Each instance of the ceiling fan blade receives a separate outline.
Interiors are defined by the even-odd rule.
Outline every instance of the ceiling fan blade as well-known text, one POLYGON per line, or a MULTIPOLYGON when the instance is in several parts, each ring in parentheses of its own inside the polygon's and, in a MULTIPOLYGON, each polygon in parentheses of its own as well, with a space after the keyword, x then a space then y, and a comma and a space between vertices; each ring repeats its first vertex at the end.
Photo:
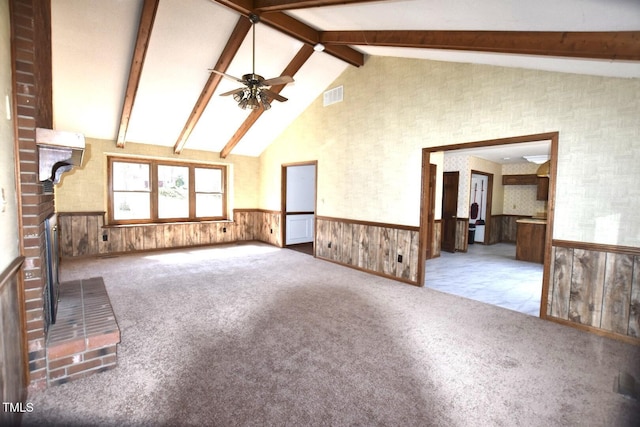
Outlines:
POLYGON ((245 84, 246 82, 245 80, 232 76, 223 72, 218 71, 214 69, 209 69, 209 71, 210 71, 217 74, 222 75, 222 76, 234 81, 245 84))
POLYGON ((244 88, 238 88, 233 90, 220 94, 220 96, 224 96, 235 95, 236 93, 240 93, 244 91, 246 89, 244 88))
POLYGON ((281 102, 284 102, 288 100, 288 98, 282 96, 274 92, 267 89, 261 89, 262 94, 263 93, 270 98, 281 102))
POLYGON ((269 86, 282 85, 294 82, 293 78, 289 76, 281 76, 269 79, 268 79, 261 82, 261 84, 265 86, 269 86))

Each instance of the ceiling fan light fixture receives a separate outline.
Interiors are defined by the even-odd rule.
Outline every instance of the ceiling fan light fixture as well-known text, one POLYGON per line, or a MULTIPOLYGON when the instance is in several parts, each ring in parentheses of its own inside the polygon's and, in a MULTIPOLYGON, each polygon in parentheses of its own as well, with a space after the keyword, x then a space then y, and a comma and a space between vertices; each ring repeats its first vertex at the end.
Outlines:
MULTIPOLYGON (((246 87, 229 91, 221 94, 221 96, 227 96, 231 95, 241 109, 249 109, 253 110, 261 108, 267 110, 271 108, 271 103, 273 99, 283 102, 288 99, 278 94, 279 90, 272 92, 266 88, 276 86, 283 86, 294 81, 292 77, 288 76, 282 76, 266 79, 255 73, 255 24, 260 21, 258 15, 252 14, 250 18, 252 25, 252 48, 253 58, 252 63, 253 67, 251 73, 243 75, 241 79, 228 75, 224 72, 213 69, 211 71, 238 82, 243 83, 246 87)), ((320 43, 315 47, 325 48, 320 43)))
POLYGON ((260 92, 259 95, 260 101, 264 109, 265 110, 269 110, 271 107, 270 98, 262 92, 260 92))
POLYGON ((254 96, 250 96, 248 99, 248 103, 247 105, 249 109, 254 110, 259 108, 260 106, 260 105, 256 97, 254 96))
POLYGON ((321 52, 325 50, 325 46, 321 43, 318 43, 314 45, 313 49, 317 52, 321 52))

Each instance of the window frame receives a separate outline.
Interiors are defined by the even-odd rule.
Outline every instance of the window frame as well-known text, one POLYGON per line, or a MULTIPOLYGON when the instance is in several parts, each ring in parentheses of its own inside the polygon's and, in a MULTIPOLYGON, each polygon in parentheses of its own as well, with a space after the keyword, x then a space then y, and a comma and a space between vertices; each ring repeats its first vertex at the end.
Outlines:
POLYGON ((148 224, 186 222, 219 221, 227 220, 227 198, 228 192, 227 165, 212 164, 184 161, 175 161, 162 159, 112 156, 107 156, 107 175, 108 187, 107 191, 108 205, 108 224, 113 225, 148 224), (118 220, 114 219, 113 163, 127 163, 148 164, 150 176, 150 219, 124 219, 118 220), (158 218, 158 212, 158 166, 173 166, 188 167, 189 216, 181 218, 158 218), (196 217, 195 168, 214 169, 221 171, 222 214, 218 216, 196 217))

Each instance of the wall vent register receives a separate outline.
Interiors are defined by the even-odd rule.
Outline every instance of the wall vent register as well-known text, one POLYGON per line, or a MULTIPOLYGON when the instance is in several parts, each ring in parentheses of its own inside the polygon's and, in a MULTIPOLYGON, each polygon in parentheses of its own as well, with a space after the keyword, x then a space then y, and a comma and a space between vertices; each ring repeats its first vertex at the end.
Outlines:
POLYGON ((342 85, 324 92, 323 97, 323 106, 328 106, 333 104, 338 103, 343 101, 343 87, 342 85))

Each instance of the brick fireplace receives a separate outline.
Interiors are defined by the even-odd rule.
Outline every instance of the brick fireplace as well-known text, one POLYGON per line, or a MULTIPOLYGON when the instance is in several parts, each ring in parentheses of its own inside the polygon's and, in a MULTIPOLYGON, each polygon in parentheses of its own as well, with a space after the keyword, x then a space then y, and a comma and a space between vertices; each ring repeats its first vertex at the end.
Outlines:
POLYGON ((21 251, 25 257, 23 272, 25 315, 24 331, 28 356, 28 378, 29 388, 46 388, 46 370, 45 292, 47 273, 45 235, 45 219, 51 216, 55 210, 53 193, 46 193, 43 185, 38 178, 38 151, 36 143, 36 127, 52 128, 52 122, 50 1, 33 0, 10 0, 12 50, 13 96, 16 115, 15 125, 16 155, 16 170, 18 178, 19 214, 19 230, 21 251))
MULTIPOLYGON (((37 128, 52 129, 53 119, 51 52, 51 0, 9 0, 11 32, 13 93, 16 170, 18 179, 19 235, 20 252, 25 258, 22 269, 22 299, 24 306, 22 334, 25 338, 23 353, 29 355, 24 365, 28 373, 27 384, 29 389, 38 389, 77 378, 115 366, 116 345, 121 339, 102 279, 92 279, 87 282, 60 284, 60 299, 56 316, 58 247, 55 208, 54 187, 51 181, 42 183, 40 153, 37 141, 37 128)), ((61 168, 58 162, 52 172, 61 168)))

